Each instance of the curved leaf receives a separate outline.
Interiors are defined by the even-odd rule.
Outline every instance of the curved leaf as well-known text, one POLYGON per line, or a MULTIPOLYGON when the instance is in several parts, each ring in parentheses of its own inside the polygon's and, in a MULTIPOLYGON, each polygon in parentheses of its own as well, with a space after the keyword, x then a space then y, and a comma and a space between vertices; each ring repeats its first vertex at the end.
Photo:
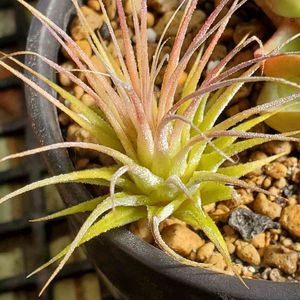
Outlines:
POLYGON ((206 205, 208 204, 217 202, 230 199, 232 198, 233 191, 233 187, 217 182, 202 182, 199 188, 200 194, 202 201, 202 205, 206 205))
POLYGON ((174 213, 174 216, 190 225, 195 228, 201 229, 207 236, 215 245, 224 258, 224 259, 229 267, 232 267, 232 264, 229 252, 225 241, 221 233, 213 220, 209 216, 201 207, 194 204, 190 202, 188 203, 186 202, 183 206, 174 213))
MULTIPOLYGON (((129 224, 138 220, 142 218, 146 217, 146 209, 142 207, 124 207, 120 206, 115 208, 115 210, 108 213, 88 229, 88 230, 80 242, 80 246, 81 245, 95 237, 112 229, 120 227, 129 224)), ((56 255, 49 261, 38 268, 28 275, 27 277, 30 277, 46 268, 60 259, 66 254, 70 247, 71 246, 67 246, 60 252, 56 255)))
MULTIPOLYGON (((44 179, 34 182, 23 187, 5 196, 0 199, 0 204, 12 198, 22 194, 29 191, 39 188, 54 184, 63 183, 79 182, 80 183, 89 183, 89 179, 96 180, 104 180, 109 181, 117 169, 114 167, 102 167, 104 168, 77 171, 66 174, 63 174, 44 179)), ((128 180, 121 178, 118 183, 123 188, 135 191, 136 189, 134 184, 128 180)))
POLYGON ((243 176, 257 169, 262 167, 275 160, 286 154, 287 153, 279 153, 281 154, 274 155, 270 157, 263 159, 238 165, 221 168, 218 169, 218 173, 238 178, 243 176))

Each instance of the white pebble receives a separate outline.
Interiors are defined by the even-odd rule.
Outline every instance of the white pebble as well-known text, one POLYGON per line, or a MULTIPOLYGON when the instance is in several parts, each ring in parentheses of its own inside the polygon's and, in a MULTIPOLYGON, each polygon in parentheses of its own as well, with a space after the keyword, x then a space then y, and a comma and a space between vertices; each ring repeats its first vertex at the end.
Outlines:
POLYGON ((68 100, 64 100, 64 105, 69 108, 71 104, 68 100))
POLYGON ((157 35, 157 33, 153 30, 155 29, 149 28, 147 30, 147 36, 148 42, 153 43, 156 41, 157 35))
POLYGON ((214 61, 210 61, 207 65, 207 73, 208 73, 217 66, 220 62, 221 61, 218 60, 214 61))

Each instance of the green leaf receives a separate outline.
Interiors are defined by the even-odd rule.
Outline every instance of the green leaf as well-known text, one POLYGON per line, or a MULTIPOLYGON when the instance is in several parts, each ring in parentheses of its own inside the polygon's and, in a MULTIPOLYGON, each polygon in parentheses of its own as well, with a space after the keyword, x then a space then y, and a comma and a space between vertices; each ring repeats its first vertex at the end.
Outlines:
MULTIPOLYGON (((227 106, 234 96, 243 85, 244 84, 242 81, 241 83, 237 83, 227 88, 226 89, 223 94, 219 97, 212 107, 208 110, 202 123, 200 124, 199 129, 204 132, 212 128, 214 124, 223 111, 227 106)), ((240 77, 250 77, 259 67, 255 64, 240 77)))
POLYGON ((159 223, 161 222, 172 215, 182 204, 186 199, 186 198, 182 196, 174 200, 166 205, 162 207, 156 206, 149 206, 147 207, 148 211, 148 217, 151 218, 156 217, 156 218, 159 223))
POLYGON ((203 155, 203 151, 204 151, 207 144, 208 143, 204 141, 194 146, 190 152, 188 160, 188 165, 187 163, 186 170, 184 176, 184 180, 188 179, 197 168, 201 159, 201 158, 203 155))
MULTIPOLYGON (((205 155, 209 153, 214 154, 211 156, 218 156, 220 160, 216 159, 214 164, 217 166, 219 160, 219 165, 224 161, 224 157, 218 153, 208 144, 204 142, 194 146, 189 156, 189 160, 186 173, 185 178, 191 177, 192 172, 196 170, 199 163, 201 164, 202 159, 205 155), (202 153, 204 149, 204 155, 202 153)), ((257 117, 243 123, 239 125, 234 128, 235 131, 246 131, 258 124, 269 118, 273 114, 271 113, 261 116, 257 117)), ((223 137, 215 140, 214 143, 217 148, 222 149, 231 145, 238 137, 223 137)), ((204 159, 202 160, 209 164, 209 160, 204 159)), ((198 167, 199 170, 203 167, 198 167)), ((253 146, 249 146, 250 149, 253 146)), ((225 149, 225 154, 227 154, 225 149)))
POLYGON ((43 290, 48 286, 55 277, 63 267, 71 256, 77 247, 79 246, 88 230, 96 221, 100 217, 108 211, 113 208, 120 206, 125 206, 134 207, 141 206, 154 205, 158 202, 144 196, 133 196, 124 194, 126 195, 120 198, 108 197, 95 208, 88 217, 83 224, 71 244, 65 255, 48 280, 44 286, 43 290))
MULTIPOLYGON (((226 147, 222 150, 225 154, 231 157, 243 151, 264 143, 268 140, 266 139, 259 138, 255 138, 253 139, 245 140, 226 147)), ((217 152, 213 152, 208 154, 203 154, 198 165, 198 170, 207 170, 216 171, 225 160, 225 158, 219 153, 217 152)))
POLYGON ((270 157, 263 159, 255 161, 242 164, 238 164, 238 165, 221 168, 219 168, 218 173, 238 178, 243 176, 257 169, 262 167, 275 160, 286 154, 287 153, 279 153, 281 154, 274 155, 270 157))
MULTIPOLYGON (((0 199, 0 204, 12 198, 32 190, 50 185, 61 183, 69 183, 74 182, 85 183, 89 183, 89 180, 104 180, 109 181, 117 169, 114 167, 104 167, 102 168, 77 171, 66 174, 62 174, 31 183, 5 196, 0 199)), ((134 184, 128 180, 120 178, 117 183, 119 186, 132 191, 136 191, 136 188, 134 184)))
MULTIPOLYGON (((97 206, 99 204, 109 197, 109 195, 104 195, 106 196, 101 196, 81 203, 77 205, 70 207, 54 213, 50 215, 36 219, 30 221, 32 222, 36 222, 47 221, 58 218, 76 214, 90 211, 94 210, 97 206)), ((117 193, 113 196, 116 198, 124 197, 126 195, 123 193, 117 193)))
MULTIPOLYGON (((273 115, 273 113, 266 113, 266 114, 256 117, 250 120, 244 122, 237 126, 233 128, 234 131, 239 132, 244 132, 249 130, 255 126, 263 122, 273 115)), ((220 149, 222 149, 233 144, 235 140, 236 142, 237 137, 232 136, 234 137, 223 137, 215 139, 214 142, 215 146, 219 148, 220 149)), ((209 145, 208 144, 205 150, 205 154, 210 153, 215 150, 209 145)))
POLYGON ((202 182, 199 189, 202 201, 202 205, 205 205, 229 199, 233 198, 232 197, 233 189, 231 186, 227 186, 221 183, 217 182, 202 182))
MULTIPOLYGON (((88 230, 80 242, 80 246, 81 245, 95 237, 96 237, 112 229, 120 227, 129 224, 138 220, 142 218, 146 217, 146 209, 142 207, 124 207, 120 206, 115 208, 115 210, 108 213, 88 229, 88 230)), ((30 277, 44 269, 57 261, 63 257, 67 252, 70 246, 68 246, 65 248, 51 259, 51 260, 41 266, 30 274, 27 276, 30 277)))
POLYGON ((253 184, 250 184, 243 180, 238 179, 232 176, 229 176, 224 174, 216 173, 208 171, 196 171, 198 172, 194 172, 193 176, 188 183, 187 186, 189 189, 193 189, 203 182, 209 182, 207 181, 222 183, 240 187, 263 193, 267 195, 271 195, 274 196, 273 194, 268 191, 261 188, 253 184))
POLYGON ((225 241, 221 233, 213 220, 209 216, 201 207, 194 203, 187 202, 174 213, 175 217, 185 222, 195 228, 201 229, 207 236, 215 245, 219 251, 223 256, 228 266, 232 266, 230 255, 225 241))

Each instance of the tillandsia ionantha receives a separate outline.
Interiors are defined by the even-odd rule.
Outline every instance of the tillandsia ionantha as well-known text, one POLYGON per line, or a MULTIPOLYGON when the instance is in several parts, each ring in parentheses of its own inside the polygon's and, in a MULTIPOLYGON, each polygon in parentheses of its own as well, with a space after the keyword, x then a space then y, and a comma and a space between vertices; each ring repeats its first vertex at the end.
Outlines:
POLYGON ((34 221, 41 221, 82 212, 90 213, 71 244, 44 265, 34 271, 32 275, 55 262, 61 260, 58 266, 43 288, 42 292, 58 273, 78 246, 107 231, 147 217, 157 245, 167 253, 182 263, 198 267, 214 267, 207 264, 196 263, 178 255, 161 238, 159 224, 169 216, 174 216, 206 234, 223 256, 231 273, 235 272, 224 240, 216 224, 203 209, 204 205, 236 197, 235 187, 241 187, 271 195, 268 191, 243 181, 240 177, 280 157, 284 153, 248 163, 240 163, 234 159, 239 153, 270 140, 299 141, 294 136, 299 131, 280 134, 264 134, 250 131, 254 127, 288 106, 294 105, 300 95, 299 91, 267 103, 253 107, 221 121, 219 117, 238 91, 245 83, 263 81, 280 83, 296 89, 300 88, 297 83, 280 77, 260 76, 258 72, 265 60, 279 55, 287 57, 295 53, 280 53, 281 48, 295 40, 294 35, 270 52, 232 67, 228 66, 229 62, 243 49, 253 42, 262 47, 261 41, 256 37, 246 37, 215 66, 210 70, 206 68, 213 50, 221 37, 231 17, 247 0, 222 0, 199 28, 187 50, 182 54, 182 46, 189 23, 197 5, 197 0, 184 0, 169 21, 158 43, 155 53, 149 64, 147 34, 147 0, 132 1, 132 18, 134 29, 134 43, 130 37, 122 0, 116 0, 119 25, 121 30, 124 53, 122 53, 103 2, 98 1, 117 54, 117 60, 112 58, 103 41, 90 27, 76 0, 72 0, 93 51, 105 67, 105 72, 100 72, 97 67, 71 37, 53 22, 23 0, 17 0, 23 5, 44 25, 86 77, 87 83, 76 77, 73 72, 38 54, 26 51, 3 55, 0 65, 10 71, 39 93, 93 136, 98 143, 66 142, 42 147, 6 157, 1 161, 60 148, 79 148, 93 150, 112 158, 113 162, 109 166, 63 174, 32 183, 0 199, 0 203, 25 192, 52 184, 76 182, 109 186, 109 193, 34 221), (88 107, 68 91, 14 58, 23 54, 36 56, 56 71, 66 76, 94 99, 97 105, 97 110, 88 107), (183 14, 173 46, 169 53, 161 57, 165 34, 180 10, 183 14), (41 83, 49 85, 60 96, 76 107, 76 113, 40 87, 41 83), (180 78, 193 58, 193 64, 181 92, 180 99, 174 101, 180 78), (37 79, 33 81, 7 63, 5 59, 23 68, 37 79), (164 66, 163 81, 157 94, 155 85, 155 79, 164 66), (232 161, 232 166, 224 166, 224 161, 232 161))

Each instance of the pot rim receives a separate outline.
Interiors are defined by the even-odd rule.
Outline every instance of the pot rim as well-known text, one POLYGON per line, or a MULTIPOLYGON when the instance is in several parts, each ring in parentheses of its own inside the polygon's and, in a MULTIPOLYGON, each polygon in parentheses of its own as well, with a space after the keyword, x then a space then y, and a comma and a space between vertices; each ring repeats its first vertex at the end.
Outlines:
MULTIPOLYGON (((183 266, 155 247, 139 239, 126 229, 120 228, 104 234, 102 238, 96 238, 96 243, 100 242, 118 248, 127 255, 150 270, 196 291, 200 290, 212 294, 221 299, 248 299, 265 300, 300 299, 300 283, 281 283, 252 279, 244 279, 250 290, 245 287, 237 277, 215 273, 211 271, 198 268, 183 266)), ((44 145, 63 141, 58 121, 56 108, 36 92, 26 86, 25 91, 28 113, 39 144, 44 145)), ((28 37, 27 50, 34 51, 51 59, 57 61, 59 47, 57 43, 47 30, 37 19, 33 19, 28 37)), ((50 0, 39 0, 37 8, 62 28, 67 28, 70 18, 74 12, 71 1, 50 0)), ((68 154, 67 150, 59 149, 43 154, 50 174, 59 174, 74 170, 73 166, 68 154)), ((59 185, 58 188, 60 193, 69 206, 91 198, 90 192, 82 185, 76 184, 69 184, 67 189, 59 185)), ((51 79, 55 78, 55 72, 34 56, 27 56, 25 61, 28 66, 51 79)), ((55 96, 55 92, 39 81, 41 86, 55 96)), ((26 75, 32 78, 31 74, 26 75)))

